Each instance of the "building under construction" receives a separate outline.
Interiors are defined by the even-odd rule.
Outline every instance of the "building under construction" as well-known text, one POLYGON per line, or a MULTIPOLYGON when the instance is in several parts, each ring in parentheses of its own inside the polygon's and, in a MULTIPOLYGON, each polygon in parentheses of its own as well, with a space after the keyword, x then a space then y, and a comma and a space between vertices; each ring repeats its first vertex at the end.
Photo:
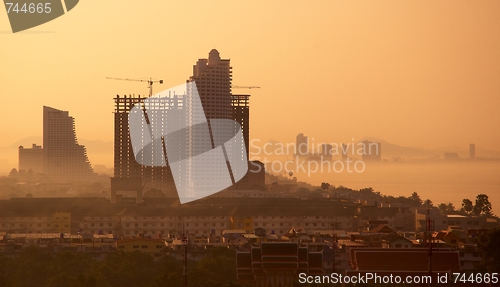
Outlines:
MULTIPOLYGON (((128 122, 128 116, 131 109, 137 104, 142 104, 146 98, 138 96, 118 96, 114 99, 115 103, 114 172, 114 178, 112 178, 111 193, 112 202, 119 200, 120 196, 116 196, 118 191, 133 191, 137 193, 137 203, 142 202, 142 190, 147 190, 151 188, 161 189, 169 197, 176 197, 177 193, 171 171, 169 166, 155 167, 140 165, 135 159, 130 137, 128 122)), ((193 74, 186 82, 194 81, 198 92, 206 119, 232 119, 238 122, 241 126, 246 149, 246 156, 244 160, 248 160, 249 148, 249 95, 231 95, 232 68, 229 59, 221 59, 218 51, 214 49, 210 51, 208 59, 199 59, 193 67, 193 74)), ((166 99, 159 100, 158 104, 148 104, 148 110, 152 107, 163 108, 187 108, 190 104, 184 101, 190 98, 181 96, 168 99, 166 104, 160 102, 166 99)), ((227 131, 229 138, 234 135, 233 131, 227 131)), ((246 175, 241 182, 249 183, 246 175)), ((186 143, 196 142, 196 138, 192 138, 186 143)), ((155 98, 148 97, 148 101, 155 101, 155 98)), ((186 91, 189 95, 191 91, 186 91)), ((153 114, 148 111, 148 115, 153 114)))
MULTIPOLYGON (((114 176, 111 180, 111 201, 115 203, 120 200, 121 195, 116 193, 131 192, 135 192, 137 203, 142 202, 142 195, 143 189, 146 190, 153 188, 161 190, 169 197, 175 197, 177 196, 173 180, 169 166, 147 166, 139 164, 136 160, 134 154, 130 136, 128 117, 130 110, 137 104, 142 104, 145 98, 140 96, 126 96, 120 97, 118 94, 114 99, 115 103, 114 116, 114 176)), ((154 98, 149 99, 154 101, 154 98)))
POLYGON ((249 99, 250 95, 232 95, 232 119, 238 122, 241 126, 244 139, 245 143, 247 159, 249 155, 249 99))

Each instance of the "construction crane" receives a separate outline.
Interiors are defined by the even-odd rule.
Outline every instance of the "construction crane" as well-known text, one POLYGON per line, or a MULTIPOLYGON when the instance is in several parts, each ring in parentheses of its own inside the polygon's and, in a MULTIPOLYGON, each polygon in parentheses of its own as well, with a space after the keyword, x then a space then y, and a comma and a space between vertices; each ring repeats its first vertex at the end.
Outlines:
POLYGON ((232 85, 231 88, 236 89, 260 89, 260 87, 258 86, 244 86, 232 85))
POLYGON ((120 78, 118 78, 106 77, 106 79, 117 80, 134 81, 143 82, 147 82, 148 84, 149 92, 149 96, 150 98, 153 94, 153 90, 152 87, 153 83, 156 83, 163 84, 163 80, 153 80, 151 77, 149 80, 139 79, 120 78))

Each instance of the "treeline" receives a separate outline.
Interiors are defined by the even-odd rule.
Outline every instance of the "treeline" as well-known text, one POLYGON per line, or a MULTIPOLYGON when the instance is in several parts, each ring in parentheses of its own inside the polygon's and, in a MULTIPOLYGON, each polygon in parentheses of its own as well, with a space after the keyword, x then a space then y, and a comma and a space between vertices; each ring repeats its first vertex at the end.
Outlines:
MULTIPOLYGON (((183 286, 183 263, 170 256, 166 256, 155 262, 152 256, 138 251, 134 252, 128 252, 118 251, 111 253, 102 261, 95 260, 91 254, 81 253, 62 252, 54 254, 48 253, 35 246, 24 248, 21 254, 14 256, 8 256, 0 253, 0 286, 21 287, 150 287, 183 286)), ((188 261, 188 282, 190 287, 241 287, 236 282, 235 251, 227 248, 213 248, 198 262, 188 261)))
POLYGON ((435 207, 439 209, 442 214, 451 214, 468 215, 492 217, 496 217, 492 211, 492 205, 487 194, 478 194, 474 202, 469 199, 463 199, 461 207, 455 207, 452 202, 442 203, 436 205, 429 199, 423 200, 415 191, 409 196, 397 196, 385 195, 377 191, 370 187, 357 190, 342 186, 343 185, 335 186, 329 184, 324 181, 321 185, 313 188, 301 187, 297 188, 296 195, 301 197, 318 198, 322 198, 325 193, 334 198, 346 198, 352 200, 365 200, 371 202, 384 203, 388 203, 395 206, 400 205, 412 207, 435 207))

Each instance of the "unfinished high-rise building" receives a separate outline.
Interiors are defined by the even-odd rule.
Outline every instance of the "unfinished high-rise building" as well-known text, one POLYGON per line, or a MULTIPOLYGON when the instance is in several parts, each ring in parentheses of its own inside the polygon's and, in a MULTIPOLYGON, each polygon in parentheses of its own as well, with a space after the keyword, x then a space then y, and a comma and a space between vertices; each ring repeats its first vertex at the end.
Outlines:
POLYGON ((93 179, 94 174, 87 156, 86 150, 84 146, 78 144, 75 129, 75 119, 71 117, 67 111, 58 110, 44 105, 43 110, 43 172, 52 180, 56 182, 64 182, 89 181, 93 179))
POLYGON ((240 124, 245 142, 247 160, 249 155, 249 99, 250 95, 232 95, 232 111, 233 109, 232 119, 236 121, 240 124))
MULTIPOLYGON (((242 149, 241 157, 248 161, 249 133, 249 95, 231 95, 231 73, 230 59, 221 59, 218 51, 214 49, 210 51, 208 59, 199 59, 193 67, 193 75, 188 78, 187 83, 194 82, 203 108, 203 113, 195 113, 191 111, 186 113, 187 126, 191 126, 191 122, 197 122, 201 119, 231 119, 237 121, 241 126, 246 149, 242 149)), ((114 168, 114 175, 112 179, 111 194, 112 202, 118 201, 120 191, 133 191, 137 193, 137 203, 142 201, 142 191, 151 188, 161 189, 169 196, 176 196, 177 190, 172 174, 171 166, 147 166, 139 164, 134 154, 130 136, 128 116, 134 105, 144 105, 146 98, 131 96, 115 97, 115 134, 114 145, 115 149, 114 168)), ((163 114, 161 110, 153 111, 157 109, 192 109, 191 100, 195 94, 194 85, 188 84, 184 95, 175 95, 159 98, 151 97, 147 98, 148 105, 146 117, 163 114)), ((188 132, 185 144, 185 149, 189 155, 196 155, 205 152, 200 134, 188 132)), ((188 160, 188 164, 182 168, 189 168, 189 172, 178 172, 192 177, 203 176, 205 166, 199 162, 194 165, 188 160)), ((235 130, 225 130, 221 133, 227 133, 225 138, 230 138, 234 136, 235 130)), ((189 178, 176 179, 177 182, 190 182, 189 178)), ((211 164, 211 159, 207 157, 207 165, 211 164)), ((216 147, 212 139, 212 148, 216 147)), ((144 126, 143 129, 152 128, 144 126)), ((168 158, 164 158, 167 163, 168 158)))
MULTIPOLYGON (((111 201, 116 202, 121 196, 116 193, 131 191, 136 193, 136 199, 138 203, 142 202, 142 193, 143 189, 153 188, 161 190, 168 196, 176 197, 176 193, 171 171, 169 166, 148 166, 139 164, 135 157, 131 141, 130 134, 128 117, 131 110, 135 105, 143 105, 144 97, 126 96, 121 97, 118 95, 114 99, 115 103, 114 118, 115 126, 114 137, 114 176, 111 180, 111 201)), ((150 100, 158 103, 149 105, 148 109, 181 108, 185 106, 185 97, 173 97, 166 106, 164 99, 147 98, 150 100)), ((151 127, 143 126, 143 130, 151 127)), ((155 156, 152 153, 147 156, 155 156)), ((153 115, 153 112, 148 115, 153 115)))

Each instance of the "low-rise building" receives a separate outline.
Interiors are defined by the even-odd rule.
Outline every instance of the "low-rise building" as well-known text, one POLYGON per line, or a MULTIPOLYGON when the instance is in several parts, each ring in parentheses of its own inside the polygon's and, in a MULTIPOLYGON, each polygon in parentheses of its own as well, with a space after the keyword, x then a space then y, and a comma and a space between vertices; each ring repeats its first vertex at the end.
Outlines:
POLYGON ((116 249, 127 252, 131 252, 138 251, 146 253, 151 255, 156 258, 161 257, 165 254, 165 241, 161 239, 138 237, 133 238, 128 238, 116 241, 116 249))

